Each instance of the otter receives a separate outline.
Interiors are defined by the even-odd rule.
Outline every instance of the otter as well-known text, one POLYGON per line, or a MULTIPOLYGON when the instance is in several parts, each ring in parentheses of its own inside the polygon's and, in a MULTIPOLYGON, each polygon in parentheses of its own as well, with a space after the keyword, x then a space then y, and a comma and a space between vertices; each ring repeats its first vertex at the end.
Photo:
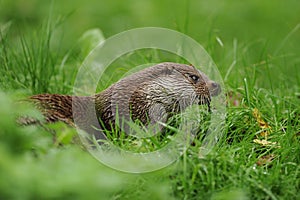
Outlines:
MULTIPOLYGON (((166 120, 175 114, 194 104, 203 105, 207 105, 208 110, 210 110, 210 105, 211 97, 219 94, 221 90, 219 84, 211 80, 202 72, 190 65, 167 62, 164 62, 144 69, 128 76, 120 80, 101 92, 90 96, 75 96, 55 94, 40 94, 32 96, 29 99, 34 102, 37 107, 45 117, 45 121, 49 123, 62 121, 72 126, 75 126, 91 134, 97 135, 97 130, 105 128, 110 129, 122 115, 123 119, 139 120, 143 124, 154 123, 161 120, 166 120)), ((25 118, 21 120, 21 124, 35 124, 37 120, 25 118)))

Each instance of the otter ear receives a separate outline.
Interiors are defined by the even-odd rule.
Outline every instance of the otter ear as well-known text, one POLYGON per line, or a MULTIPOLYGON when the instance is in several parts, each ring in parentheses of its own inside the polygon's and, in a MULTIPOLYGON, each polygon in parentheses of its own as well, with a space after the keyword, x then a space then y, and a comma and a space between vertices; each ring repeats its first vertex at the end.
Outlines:
POLYGON ((189 66, 193 68, 195 70, 197 70, 195 66, 193 64, 189 64, 189 66))

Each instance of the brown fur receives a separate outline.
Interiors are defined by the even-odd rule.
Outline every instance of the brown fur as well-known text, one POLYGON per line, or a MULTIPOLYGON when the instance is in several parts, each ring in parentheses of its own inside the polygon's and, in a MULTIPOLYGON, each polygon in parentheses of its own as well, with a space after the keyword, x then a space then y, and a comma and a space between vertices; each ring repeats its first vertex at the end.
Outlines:
MULTIPOLYGON (((207 76, 192 66, 174 63, 161 63, 135 73, 122 79, 105 90, 92 96, 86 96, 82 97, 65 95, 51 94, 45 94, 35 95, 29 98, 37 105, 45 117, 46 122, 51 122, 62 121, 73 126, 75 120, 76 126, 88 132, 94 132, 92 127, 100 128, 98 118, 104 123, 105 128, 110 128, 111 124, 114 124, 116 119, 116 108, 120 116, 124 116, 136 120, 140 120, 143 124, 147 124, 149 116, 157 116, 159 120, 166 116, 162 116, 163 110, 170 118, 170 114, 179 112, 188 106, 194 104, 207 104, 209 109, 211 95, 218 95, 220 88, 218 84, 208 79, 207 76)), ((22 124, 30 124, 35 121, 31 119, 26 123, 25 119, 22 124)))

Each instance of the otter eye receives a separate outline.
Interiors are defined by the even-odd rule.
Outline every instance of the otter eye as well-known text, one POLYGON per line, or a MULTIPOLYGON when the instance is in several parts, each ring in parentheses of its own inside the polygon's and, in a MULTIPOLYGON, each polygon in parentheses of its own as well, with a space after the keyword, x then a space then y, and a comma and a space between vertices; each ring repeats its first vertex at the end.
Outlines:
POLYGON ((197 82, 199 78, 198 76, 194 75, 190 75, 190 78, 195 82, 197 82))

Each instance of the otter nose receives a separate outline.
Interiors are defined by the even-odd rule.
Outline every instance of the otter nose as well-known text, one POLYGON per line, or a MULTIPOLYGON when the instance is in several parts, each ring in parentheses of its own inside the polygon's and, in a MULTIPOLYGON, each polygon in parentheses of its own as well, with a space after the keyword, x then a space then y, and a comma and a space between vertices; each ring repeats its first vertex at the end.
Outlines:
POLYGON ((213 82, 211 83, 211 84, 213 88, 217 88, 221 86, 217 83, 215 82, 213 82))
POLYGON ((209 82, 208 86, 211 96, 218 96, 216 95, 220 94, 221 90, 220 84, 217 83, 213 81, 212 81, 210 82, 209 82))

